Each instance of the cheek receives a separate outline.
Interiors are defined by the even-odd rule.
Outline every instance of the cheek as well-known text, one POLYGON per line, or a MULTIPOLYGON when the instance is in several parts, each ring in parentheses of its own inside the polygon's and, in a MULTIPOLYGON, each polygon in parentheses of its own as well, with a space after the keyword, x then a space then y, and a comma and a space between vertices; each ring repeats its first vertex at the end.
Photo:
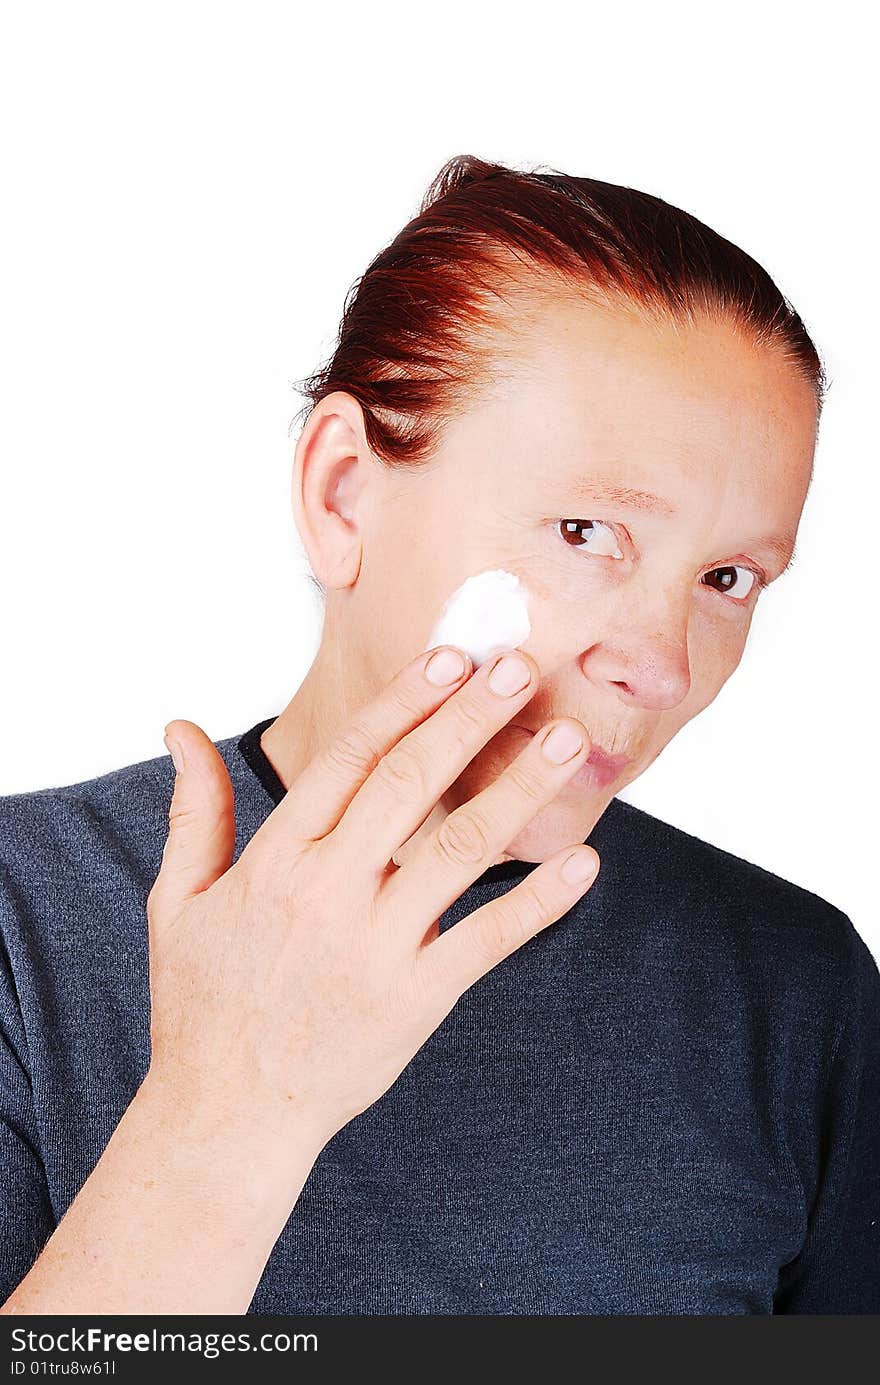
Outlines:
POLYGON ((715 619, 695 622, 690 631, 688 643, 692 684, 691 691, 685 703, 686 721, 711 703, 738 667, 744 651, 748 629, 748 624, 715 619))
POLYGON ((688 651, 691 685, 686 697, 675 707, 659 713, 649 744, 647 762, 640 767, 640 774, 683 727, 712 703, 735 670, 741 659, 746 640, 747 626, 720 619, 710 611, 705 616, 696 618, 688 629, 688 651))

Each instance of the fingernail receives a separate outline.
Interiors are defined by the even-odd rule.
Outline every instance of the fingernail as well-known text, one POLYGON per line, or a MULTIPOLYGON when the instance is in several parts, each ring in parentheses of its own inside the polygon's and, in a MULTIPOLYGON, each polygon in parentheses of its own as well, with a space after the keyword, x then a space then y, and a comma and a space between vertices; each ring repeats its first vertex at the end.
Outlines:
POLYGON ((425 676, 430 683, 437 686, 447 686, 457 681, 463 676, 465 669, 464 660, 460 654, 450 649, 443 649, 432 656, 425 669, 425 676))
POLYGON ((184 767, 184 761, 182 749, 177 741, 164 736, 163 740, 171 756, 176 772, 179 773, 183 771, 184 767))
POLYGON ((561 764, 575 756, 583 746, 583 737, 576 728, 567 723, 563 723, 554 727, 542 744, 542 754, 550 763, 561 764))
POLYGON ((568 857, 563 864, 561 870, 561 875, 568 883, 575 884, 582 883, 597 873, 596 860, 595 855, 591 852, 582 850, 568 857))
POLYGON ((532 675, 529 666, 519 657, 515 655, 509 655, 503 657, 496 665, 489 676, 488 685, 493 692, 501 696, 511 696, 526 687, 532 675))

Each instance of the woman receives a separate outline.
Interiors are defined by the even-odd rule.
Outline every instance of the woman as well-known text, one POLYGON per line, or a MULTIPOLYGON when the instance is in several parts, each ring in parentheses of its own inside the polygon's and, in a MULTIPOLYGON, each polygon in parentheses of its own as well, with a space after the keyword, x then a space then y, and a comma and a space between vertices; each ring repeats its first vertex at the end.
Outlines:
POLYGON ((306 678, 280 715, 216 744, 192 721, 171 722, 167 742, 178 765, 168 824, 169 761, 155 759, 82 784, 4 799, 3 1163, 5 1312, 502 1313, 858 1313, 879 1311, 878 968, 849 918, 816 895, 659 821, 616 797, 717 694, 739 663, 760 591, 787 568, 809 484, 825 378, 802 321, 756 262, 689 215, 641 192, 559 173, 523 173, 464 157, 443 167, 416 217, 372 263, 347 303, 333 360, 306 383, 309 413, 296 448, 293 500, 297 525, 327 606, 320 649, 306 678), (486 577, 518 600, 505 669, 476 626, 455 625, 466 585, 486 577))

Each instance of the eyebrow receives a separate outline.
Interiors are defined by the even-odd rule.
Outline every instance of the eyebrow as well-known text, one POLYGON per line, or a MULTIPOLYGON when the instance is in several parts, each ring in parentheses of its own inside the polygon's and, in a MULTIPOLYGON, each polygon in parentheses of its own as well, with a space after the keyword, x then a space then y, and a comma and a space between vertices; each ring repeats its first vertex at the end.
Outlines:
POLYGON ((678 510, 668 501, 652 493, 622 485, 612 481, 596 478, 585 477, 578 480, 572 489, 577 496, 634 510, 664 513, 673 517, 678 510))
MULTIPOLYGON (((677 508, 666 499, 650 492, 623 485, 607 478, 597 477, 583 477, 566 487, 567 493, 577 497, 638 512, 659 513, 674 517, 678 512, 677 508)), ((769 535, 755 540, 748 546, 756 549, 761 548, 772 553, 783 566, 782 572, 789 571, 795 560, 795 533, 785 533, 781 535, 769 535)))

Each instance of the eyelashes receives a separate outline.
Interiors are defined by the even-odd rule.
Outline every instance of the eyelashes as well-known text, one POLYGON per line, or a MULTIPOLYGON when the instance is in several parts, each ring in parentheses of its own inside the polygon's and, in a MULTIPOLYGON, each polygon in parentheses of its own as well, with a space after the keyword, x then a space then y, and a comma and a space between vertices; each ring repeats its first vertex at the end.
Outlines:
MULTIPOLYGON (((569 547, 583 550, 593 555, 620 559, 624 557, 616 540, 613 526, 603 521, 595 520, 561 519, 556 522, 556 530, 569 547), (580 530, 585 530, 588 539, 596 538, 596 542, 577 542, 580 530)), ((730 573, 747 574, 752 580, 746 592, 735 596, 728 589, 712 588, 738 605, 745 605, 753 593, 759 593, 769 585, 766 575, 758 569, 744 564, 727 564, 711 570, 705 577, 730 573)))

